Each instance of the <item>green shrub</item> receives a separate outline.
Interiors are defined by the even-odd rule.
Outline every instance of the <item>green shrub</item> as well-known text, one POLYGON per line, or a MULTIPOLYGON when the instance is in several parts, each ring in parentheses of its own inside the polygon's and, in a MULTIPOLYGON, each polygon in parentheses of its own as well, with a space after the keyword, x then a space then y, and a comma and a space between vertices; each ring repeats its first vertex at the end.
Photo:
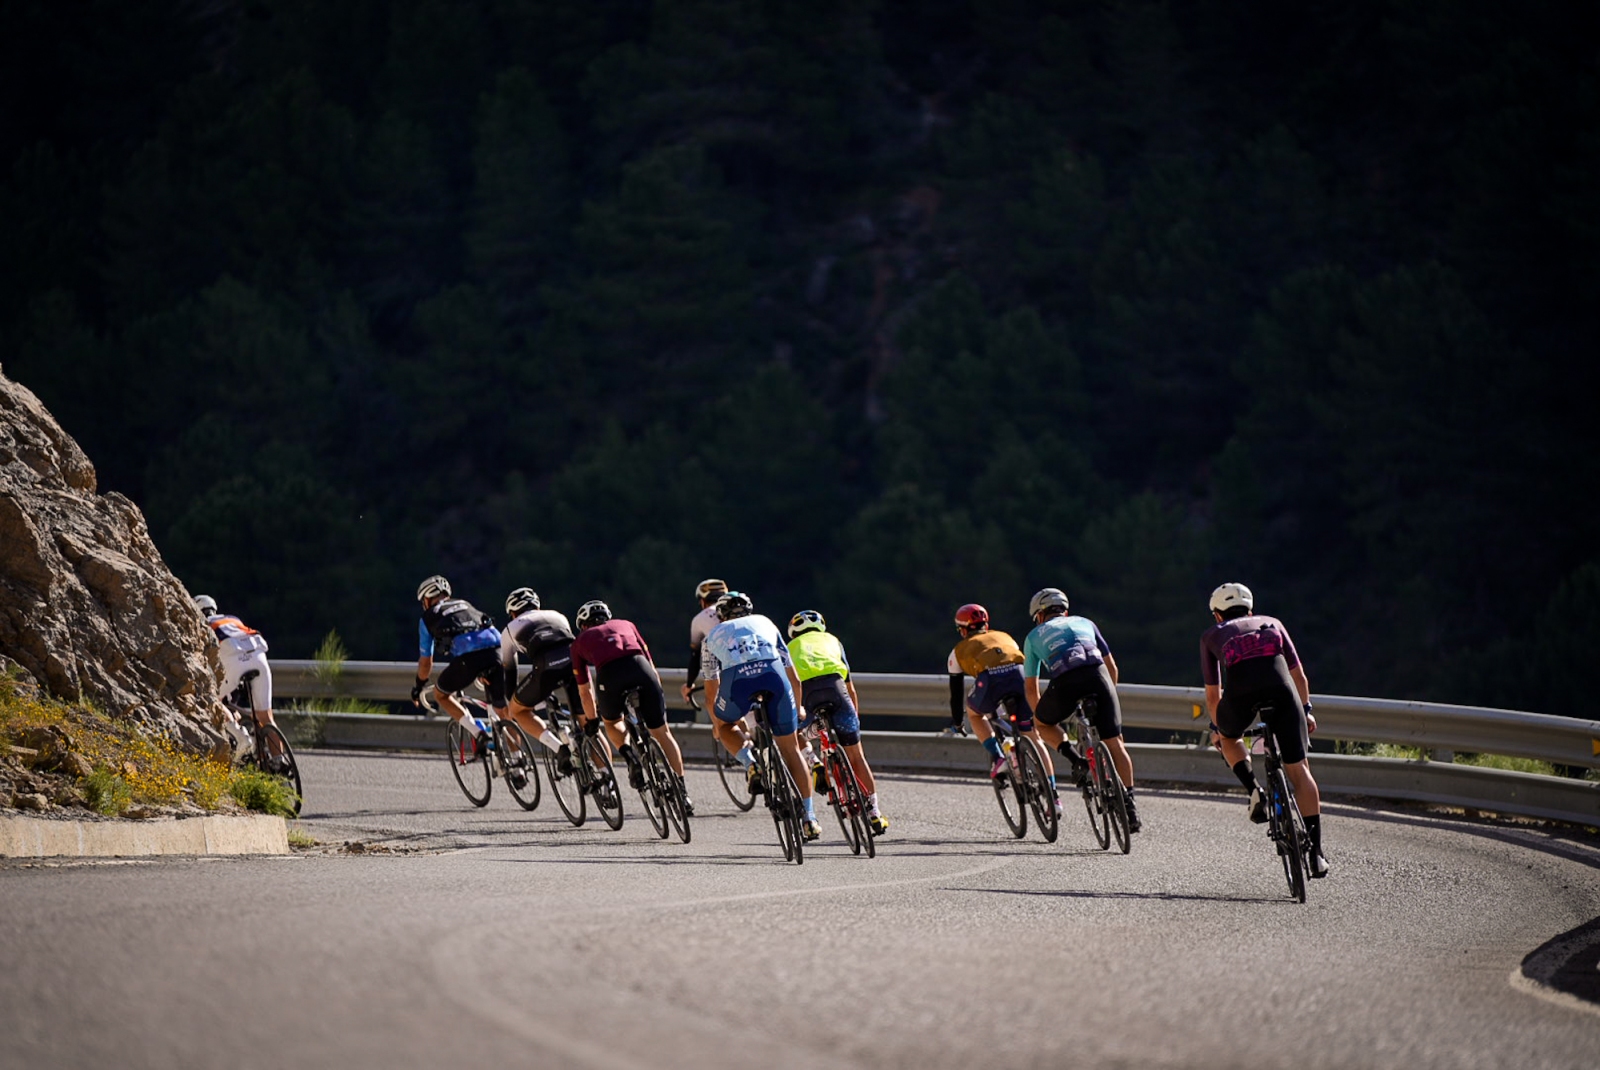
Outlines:
POLYGON ((81 784, 86 800, 92 809, 107 816, 118 816, 127 809, 133 798, 133 788, 124 778, 106 766, 97 766, 89 776, 83 778, 81 784))
POLYGON ((284 779, 256 770, 241 770, 234 775, 229 787, 228 792, 239 804, 247 809, 263 813, 286 817, 294 816, 295 796, 292 786, 284 779))

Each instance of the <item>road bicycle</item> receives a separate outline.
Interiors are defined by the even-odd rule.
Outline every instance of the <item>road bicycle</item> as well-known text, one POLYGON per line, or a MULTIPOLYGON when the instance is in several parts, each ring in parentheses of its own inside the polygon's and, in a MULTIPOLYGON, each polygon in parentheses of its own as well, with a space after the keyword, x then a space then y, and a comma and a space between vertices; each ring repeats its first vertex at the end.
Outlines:
POLYGON ((822 702, 814 709, 810 723, 805 730, 807 736, 815 740, 821 756, 823 783, 816 786, 819 792, 825 791, 846 840, 853 854, 860 855, 864 848, 869 858, 875 857, 875 834, 871 828, 867 812, 866 795, 846 752, 836 741, 831 730, 832 718, 838 707, 836 702, 822 702))
POLYGON ((237 687, 225 701, 232 711, 251 732, 251 742, 235 755, 240 764, 286 780, 294 790, 293 815, 300 815, 303 799, 301 776, 293 751, 286 737, 274 723, 258 723, 254 715, 253 683, 260 675, 260 670, 251 670, 243 674, 237 687))
POLYGON ((1076 704, 1069 718, 1082 756, 1087 765, 1081 790, 1092 831, 1102 850, 1108 850, 1113 839, 1122 853, 1127 854, 1131 849, 1126 790, 1116 770, 1108 747, 1100 738, 1092 720, 1097 708, 1095 696, 1082 697, 1076 704))
POLYGON ((762 692, 756 695, 750 706, 750 712, 755 722, 754 753, 757 770, 765 785, 766 804, 773 818, 785 860, 803 864, 803 835, 800 796, 799 790, 770 730, 767 718, 768 693, 762 692))
POLYGON ((1270 702, 1261 702, 1252 709, 1253 722, 1248 731, 1253 737, 1252 750, 1264 754, 1266 770, 1265 800, 1268 818, 1268 834, 1279 856, 1291 897, 1302 904, 1306 901, 1306 877, 1310 870, 1310 838, 1296 801, 1287 780, 1276 737, 1266 723, 1266 716, 1273 708, 1270 702))
POLYGON ((1014 837, 1021 839, 1026 835, 1029 810, 1032 814, 1045 842, 1055 842, 1059 831, 1059 818, 1055 803, 1055 792, 1050 785, 1048 768, 1042 747, 1029 735, 1017 729, 1019 718, 1015 707, 1024 700, 1007 698, 993 711, 985 715, 1006 759, 1001 775, 990 777, 999 807, 1014 837))
POLYGON ((625 713, 623 720, 631 752, 638 763, 643 780, 638 790, 645 813, 659 837, 665 839, 670 830, 675 832, 682 843, 690 842, 691 834, 687 795, 683 780, 672 770, 661 744, 643 726, 638 715, 639 689, 631 688, 624 697, 625 713))
POLYGON ((485 807, 490 800, 494 778, 503 778, 510 793, 522 809, 532 811, 539 805, 542 791, 532 743, 515 721, 497 717, 487 703, 465 696, 457 696, 468 716, 472 717, 479 731, 475 736, 454 718, 448 720, 446 754, 456 781, 469 801, 476 807, 485 807))
MULTIPOLYGON (((749 789, 745 772, 732 754, 727 751, 715 734, 715 714, 710 715, 713 727, 712 738, 713 759, 721 782, 732 803, 741 811, 748 812, 755 804, 755 795, 749 789)), ((697 684, 691 688, 689 703, 698 716, 701 706, 697 697, 703 690, 703 685, 697 684)))
MULTIPOLYGON (((587 756, 587 738, 583 733, 576 717, 566 704, 553 693, 540 704, 542 715, 550 729, 567 748, 572 767, 569 771, 562 771, 558 754, 543 747, 543 762, 552 793, 559 807, 574 827, 581 827, 587 819, 587 798, 592 795, 597 777, 594 763, 585 765, 582 759, 587 756)), ((601 764, 609 768, 609 762, 601 750, 601 764)))

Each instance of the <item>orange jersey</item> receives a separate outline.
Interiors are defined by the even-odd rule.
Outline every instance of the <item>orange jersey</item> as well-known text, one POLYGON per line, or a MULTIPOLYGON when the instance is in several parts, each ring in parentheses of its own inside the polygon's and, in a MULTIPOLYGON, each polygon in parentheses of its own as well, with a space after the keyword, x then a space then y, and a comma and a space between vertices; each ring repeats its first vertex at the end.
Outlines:
POLYGON ((1025 660, 1023 652, 1014 639, 1006 632, 988 630, 959 641, 951 652, 948 662, 948 671, 952 674, 962 673, 975 677, 984 671, 1012 664, 1022 664, 1025 660))

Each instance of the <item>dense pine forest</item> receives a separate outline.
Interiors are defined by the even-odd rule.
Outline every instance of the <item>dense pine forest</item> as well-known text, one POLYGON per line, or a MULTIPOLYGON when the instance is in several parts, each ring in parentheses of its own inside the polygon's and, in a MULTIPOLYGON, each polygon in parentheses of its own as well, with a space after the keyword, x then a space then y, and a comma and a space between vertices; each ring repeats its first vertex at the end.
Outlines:
POLYGON ((565 612, 598 595, 641 625, 663 664, 682 664, 695 581, 722 575, 775 617, 820 608, 863 669, 941 672, 958 604, 984 601, 1002 627, 1023 630, 1029 593, 1055 584, 1103 628, 1129 681, 1195 684, 1209 590, 1240 579, 1295 632, 1315 689, 1586 714, 1579 679, 1600 641, 1600 469, 1591 368, 1600 349, 1600 37, 1592 4, 1474 0, 1051 2, 1044 0, 17 0, 1 7, 0 360, 85 445, 107 488, 134 498, 177 574, 266 632, 278 656, 305 656, 333 628, 361 658, 413 657, 415 583, 434 570, 496 614, 509 587, 529 583, 565 612))

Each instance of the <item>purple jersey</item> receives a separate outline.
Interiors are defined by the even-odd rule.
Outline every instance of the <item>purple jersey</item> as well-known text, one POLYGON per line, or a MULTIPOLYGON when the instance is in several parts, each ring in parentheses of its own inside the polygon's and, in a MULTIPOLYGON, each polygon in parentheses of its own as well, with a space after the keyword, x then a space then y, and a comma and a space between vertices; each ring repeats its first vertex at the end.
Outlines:
POLYGON ((1251 614, 1214 625, 1204 633, 1201 639, 1201 658, 1203 683, 1208 686, 1220 685, 1220 668, 1230 668, 1242 661, 1258 658, 1269 658, 1282 654, 1290 670, 1301 664, 1289 634, 1280 621, 1271 616, 1251 614))

